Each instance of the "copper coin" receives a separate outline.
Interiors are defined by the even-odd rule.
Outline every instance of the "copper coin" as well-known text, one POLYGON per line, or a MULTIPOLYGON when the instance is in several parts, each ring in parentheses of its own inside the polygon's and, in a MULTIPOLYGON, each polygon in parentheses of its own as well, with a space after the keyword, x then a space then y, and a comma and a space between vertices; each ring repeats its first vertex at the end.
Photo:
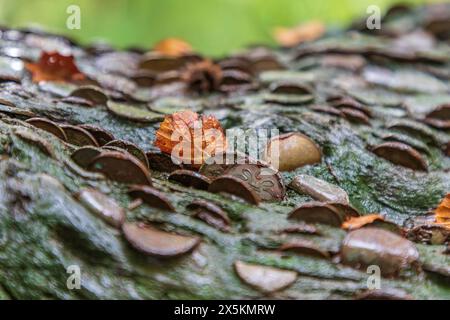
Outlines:
POLYGON ((152 187, 144 185, 135 185, 129 188, 129 195, 134 198, 139 198, 143 200, 146 204, 152 207, 158 208, 169 211, 175 211, 175 209, 168 198, 161 192, 152 187))
POLYGON ((133 223, 125 223, 122 227, 123 234, 132 247, 148 255, 165 258, 177 256, 191 252, 200 242, 200 238, 192 236, 187 236, 170 233, 156 229, 152 226, 133 223))
POLYGON ((245 200, 249 203, 257 205, 259 204, 260 200, 257 194, 246 184, 240 179, 232 176, 224 175, 220 177, 212 181, 212 182, 209 186, 208 191, 215 193, 221 193, 221 192, 230 194, 245 200))
POLYGON ((60 139, 67 142, 67 138, 66 134, 62 128, 52 121, 49 120, 44 118, 31 118, 27 120, 26 121, 26 122, 36 127, 53 134, 54 135, 60 139))
POLYGON ((272 169, 262 164, 237 164, 227 169, 224 174, 233 176, 241 180, 249 186, 259 197, 262 201, 281 201, 285 195, 285 187, 280 175, 272 169))
POLYGON ((78 146, 85 146, 90 145, 98 147, 99 145, 95 138, 86 130, 76 126, 70 125, 61 125, 60 127, 63 129, 66 134, 68 143, 78 146))
POLYGON ((171 181, 177 182, 185 186, 190 187, 201 190, 207 190, 210 183, 210 179, 204 176, 199 173, 189 170, 181 169, 182 170, 177 170, 171 173, 168 179, 171 181))
POLYGON ((89 170, 102 173, 106 175, 110 179, 118 182, 130 184, 152 185, 150 172, 148 170, 141 162, 130 154, 111 151, 103 151, 101 154, 94 158, 90 165, 88 166, 89 170))
POLYGON ((100 146, 102 146, 111 141, 114 140, 114 136, 109 132, 99 127, 92 125, 83 124, 78 126, 89 132, 96 140, 100 146))

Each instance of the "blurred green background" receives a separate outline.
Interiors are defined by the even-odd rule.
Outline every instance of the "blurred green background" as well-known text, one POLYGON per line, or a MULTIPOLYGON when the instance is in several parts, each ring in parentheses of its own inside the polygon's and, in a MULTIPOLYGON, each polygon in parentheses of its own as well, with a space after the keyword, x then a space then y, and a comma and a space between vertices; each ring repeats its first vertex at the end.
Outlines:
MULTIPOLYGON (((383 11, 391 5, 400 1, 390 0, 0 0, 0 24, 10 26, 42 26, 47 30, 69 35, 84 43, 99 39, 104 39, 115 46, 122 47, 137 45, 148 48, 161 39, 168 37, 179 37, 189 42, 198 51, 214 55, 219 55, 250 44, 259 43, 273 43, 272 31, 275 26, 293 26, 303 21, 318 19, 330 25, 343 26, 354 18, 365 15, 368 5, 378 5, 383 11), (67 7, 73 3, 81 8, 81 30, 66 29, 67 7)), ((402 0, 403 3, 421 4, 428 2, 440 2, 432 0, 402 0)))

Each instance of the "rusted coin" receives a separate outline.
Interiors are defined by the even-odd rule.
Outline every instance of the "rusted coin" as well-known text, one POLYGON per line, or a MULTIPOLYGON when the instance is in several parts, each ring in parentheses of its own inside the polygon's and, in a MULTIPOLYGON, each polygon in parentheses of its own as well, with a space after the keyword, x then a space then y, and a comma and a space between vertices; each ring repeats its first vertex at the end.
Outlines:
POLYGON ((343 215, 335 208, 330 205, 325 203, 312 201, 313 202, 308 202, 301 205, 292 210, 289 214, 289 219, 293 219, 303 221, 307 223, 319 223, 340 227, 344 219, 343 215))
POLYGON ((230 228, 230 220, 226 212, 224 211, 218 206, 213 203, 203 200, 195 200, 187 206, 187 208, 194 211, 194 215, 195 217, 220 230, 226 232, 228 232, 230 228))
POLYGON ((75 151, 72 153, 71 157, 73 161, 83 168, 87 168, 94 158, 99 155, 102 151, 101 149, 91 146, 85 146, 79 148, 75 151))
POLYGON ((275 168, 277 168, 281 171, 290 171, 305 165, 317 163, 321 161, 321 151, 317 145, 307 136, 298 132, 292 132, 272 138, 267 145, 264 151, 264 161, 265 161, 275 168))
POLYGON ((340 111, 341 111, 343 116, 351 122, 360 123, 368 125, 370 125, 370 121, 366 114, 363 112, 355 109, 347 108, 341 108, 340 111))
POLYGON ((148 168, 149 168, 149 163, 146 155, 144 151, 136 145, 130 142, 122 140, 113 140, 104 145, 107 147, 114 146, 123 149, 127 151, 138 159, 148 168))
POLYGON ((99 127, 93 125, 83 124, 82 125, 78 125, 78 126, 87 131, 93 136, 100 146, 102 146, 111 141, 114 140, 114 136, 109 132, 99 127))
POLYGON ((239 260, 234 263, 235 271, 241 280, 260 291, 269 293, 281 290, 293 284, 297 278, 297 273, 294 271, 287 270, 266 266, 247 263, 239 260))
POLYGON ((408 240, 388 231, 376 228, 364 228, 349 232, 343 242, 341 250, 341 256, 343 263, 355 266, 366 267, 370 265, 376 265, 380 267, 380 270, 383 275, 395 275, 406 269, 417 269, 419 254, 413 243, 408 240))
POLYGON ((330 258, 330 254, 326 251, 322 249, 311 241, 298 239, 293 241, 288 242, 279 247, 279 250, 284 251, 288 251, 310 256, 327 259, 330 258))
POLYGON ((161 152, 155 151, 150 151, 146 153, 150 168, 153 170, 163 172, 172 172, 179 169, 182 169, 182 165, 174 163, 171 158, 171 156, 161 152))
POLYGON ((240 179, 232 176, 224 175, 220 177, 213 180, 209 186, 208 191, 215 193, 227 193, 243 199, 249 203, 257 205, 259 204, 260 200, 257 194, 246 184, 240 179))
POLYGON ((75 196, 78 200, 92 212, 101 218, 106 222, 115 227, 120 227, 123 223, 125 219, 125 211, 114 199, 109 197, 103 193, 98 190, 91 188, 84 188, 78 192, 75 196))
POLYGON ((90 145, 98 147, 99 145, 95 138, 86 130, 82 129, 81 127, 70 125, 60 125, 61 129, 63 129, 66 134, 68 143, 78 146, 85 146, 90 145))
POLYGON ((127 153, 123 153, 112 151, 104 151, 94 159, 88 167, 89 170, 105 174, 110 179, 119 182, 130 184, 152 185, 150 172, 140 161, 133 156, 127 153))
POLYGON ((427 171, 427 164, 426 162, 418 151, 406 144, 398 142, 385 142, 374 147, 372 150, 375 154, 395 164, 403 166, 414 170, 427 171))
POLYGON ((26 122, 34 126, 43 130, 51 133, 60 139, 67 142, 67 138, 66 134, 63 129, 55 123, 54 122, 44 118, 31 118, 27 120, 26 121, 26 122))
POLYGON ((131 197, 135 198, 139 198, 143 200, 146 204, 152 207, 159 208, 168 211, 173 211, 174 213, 175 209, 168 198, 163 193, 156 189, 152 187, 145 185, 134 185, 130 187, 128 192, 131 197))
POLYGON ((204 176, 199 173, 189 170, 182 169, 174 171, 170 174, 168 179, 171 181, 177 182, 185 186, 190 187, 201 190, 207 190, 211 182, 210 179, 204 176))
POLYGON ((273 169, 262 164, 237 164, 227 169, 224 174, 236 177, 248 185, 258 196, 262 201, 281 201, 285 195, 285 187, 280 174, 273 169))
POLYGON ((152 226, 133 223, 124 223, 122 226, 122 230, 125 237, 132 247, 151 256, 166 258, 178 256, 192 251, 200 242, 200 238, 193 236, 187 236, 170 233, 156 229, 152 226))
POLYGON ((101 90, 103 89, 93 86, 82 86, 72 91, 69 96, 72 97, 76 97, 84 99, 89 101, 94 105, 106 105, 108 98, 106 94, 101 90))

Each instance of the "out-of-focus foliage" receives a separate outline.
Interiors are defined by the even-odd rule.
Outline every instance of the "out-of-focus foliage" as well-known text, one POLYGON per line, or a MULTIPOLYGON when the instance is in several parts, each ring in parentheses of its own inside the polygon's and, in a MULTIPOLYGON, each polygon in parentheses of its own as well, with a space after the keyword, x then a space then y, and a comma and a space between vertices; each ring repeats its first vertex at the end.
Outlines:
MULTIPOLYGON (((354 17, 366 15, 367 6, 378 5, 383 11, 389 6, 399 1, 393 0, 188 0, 25 0, 0 0, 0 24, 17 27, 21 26, 40 25, 52 31, 68 34, 83 42, 88 42, 98 38, 105 39, 114 45, 121 46, 139 45, 149 47, 162 38, 177 36, 191 43, 195 49, 210 54, 221 54, 248 44, 259 43, 273 43, 272 33, 275 26, 293 26, 300 22, 318 18, 330 25, 344 25, 354 17), (81 7, 81 30, 66 29, 67 7, 74 4, 81 7)), ((419 4, 432 1, 414 0, 405 0, 401 2, 419 4)))

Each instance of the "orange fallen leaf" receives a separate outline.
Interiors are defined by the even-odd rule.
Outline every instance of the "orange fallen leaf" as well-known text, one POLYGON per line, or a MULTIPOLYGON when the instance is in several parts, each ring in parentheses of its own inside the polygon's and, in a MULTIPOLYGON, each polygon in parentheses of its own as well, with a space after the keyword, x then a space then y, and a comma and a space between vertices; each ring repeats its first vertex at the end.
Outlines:
POLYGON ((74 57, 62 55, 57 52, 43 52, 38 62, 36 63, 26 63, 26 67, 29 72, 31 72, 33 82, 48 81, 77 81, 82 80, 86 77, 79 70, 74 61, 74 57))
POLYGON ((434 212, 435 214, 436 223, 442 225, 447 228, 450 229, 450 193, 448 193, 442 200, 434 212))
POLYGON ((201 166, 206 159, 226 149, 226 141, 224 133, 219 121, 214 116, 200 116, 195 112, 188 110, 184 110, 165 117, 156 133, 156 139, 154 145, 158 147, 161 151, 183 161, 183 163, 192 165, 197 168, 201 166))
POLYGON ((170 56, 174 56, 174 57, 190 53, 193 51, 191 45, 183 40, 176 38, 169 38, 162 40, 155 45, 154 50, 155 51, 164 55, 170 56))
POLYGON ((378 214, 371 214, 367 215, 358 217, 352 217, 346 221, 342 224, 342 228, 345 229, 351 230, 358 229, 366 225, 378 220, 379 221, 384 221, 384 217, 378 214))
POLYGON ((290 47, 295 46, 303 42, 307 41, 311 41, 320 38, 324 34, 326 29, 323 23, 319 21, 315 20, 313 21, 307 22, 299 25, 292 28, 280 27, 275 27, 273 35, 278 44, 283 46, 290 47))

